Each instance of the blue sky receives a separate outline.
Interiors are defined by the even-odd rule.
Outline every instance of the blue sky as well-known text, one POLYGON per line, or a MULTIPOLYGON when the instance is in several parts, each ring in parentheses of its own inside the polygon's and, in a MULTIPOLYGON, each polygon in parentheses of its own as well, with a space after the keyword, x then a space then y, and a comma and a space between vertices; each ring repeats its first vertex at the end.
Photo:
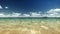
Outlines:
MULTIPOLYGON (((0 0, 0 6, 2 6, 3 9, 1 10, 1 7, 0 7, 0 14, 2 12, 2 13, 10 14, 10 13, 17 14, 18 13, 19 16, 19 13, 21 13, 28 16, 30 15, 26 15, 31 13, 32 14, 33 13, 33 14, 35 14, 35 15, 39 15, 39 13, 43 14, 45 16, 44 13, 47 13, 48 12, 50 14, 49 11, 54 12, 54 13, 51 13, 52 16, 54 14, 55 15, 55 12, 57 10, 57 13, 56 14, 59 15, 57 14, 60 11, 60 0, 0 0), (27 14, 24 13, 27 13, 27 14), (7 7, 7 8, 6 7, 7 7), (14 13, 13 13, 14 12, 14 13), (31 13, 32 12, 32 13, 31 13), (34 13, 33 12, 34 12, 34 13)), ((2 16, 3 14, 1 14, 2 16)))
POLYGON ((23 12, 28 12, 29 10, 33 10, 33 9, 38 11, 38 10, 42 11, 46 11, 54 8, 60 8, 60 0, 0 0, 0 6, 1 4, 4 8, 4 6, 8 6, 9 8, 9 9, 13 10, 17 10, 18 11, 23 10, 23 12))

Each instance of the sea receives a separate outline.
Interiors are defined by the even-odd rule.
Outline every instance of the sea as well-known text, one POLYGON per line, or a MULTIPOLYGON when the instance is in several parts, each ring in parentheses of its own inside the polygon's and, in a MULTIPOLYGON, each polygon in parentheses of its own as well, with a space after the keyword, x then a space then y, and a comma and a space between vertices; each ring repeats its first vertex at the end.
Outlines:
POLYGON ((0 31, 1 34, 5 34, 5 33, 10 32, 8 34, 55 34, 60 34, 60 18, 53 18, 49 17, 51 18, 43 17, 44 18, 40 17, 0 17, 0 29, 1 33, 0 31))

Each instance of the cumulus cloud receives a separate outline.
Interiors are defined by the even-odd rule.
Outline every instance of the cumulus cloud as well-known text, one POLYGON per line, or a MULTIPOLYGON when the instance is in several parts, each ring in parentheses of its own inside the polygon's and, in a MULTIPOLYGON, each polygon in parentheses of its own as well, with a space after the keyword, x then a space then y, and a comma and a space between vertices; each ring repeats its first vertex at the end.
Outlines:
POLYGON ((17 13, 7 14, 7 15, 3 13, 0 13, 0 17, 18 17, 22 14, 21 13, 17 13))
POLYGON ((41 16, 40 12, 36 13, 38 12, 32 12, 30 13, 31 17, 41 17, 41 16))
POLYGON ((10 16, 14 17, 18 17, 22 14, 20 13, 13 13, 11 14, 10 15, 10 16))
POLYGON ((0 17, 60 17, 60 9, 58 8, 56 9, 51 9, 42 14, 41 12, 30 12, 30 14, 28 14, 16 13, 14 12, 11 14, 0 13, 0 17))
POLYGON ((34 12, 36 13, 32 12, 29 14, 27 14, 15 13, 10 14, 0 13, 0 17, 41 17, 41 15, 42 14, 38 13, 34 12))
POLYGON ((27 17, 31 17, 30 16, 29 14, 23 14, 23 16, 27 17))
POLYGON ((60 17, 60 9, 58 8, 56 9, 52 9, 48 11, 47 12, 47 17, 60 17))
POLYGON ((0 13, 0 17, 3 17, 6 16, 2 13, 0 13))

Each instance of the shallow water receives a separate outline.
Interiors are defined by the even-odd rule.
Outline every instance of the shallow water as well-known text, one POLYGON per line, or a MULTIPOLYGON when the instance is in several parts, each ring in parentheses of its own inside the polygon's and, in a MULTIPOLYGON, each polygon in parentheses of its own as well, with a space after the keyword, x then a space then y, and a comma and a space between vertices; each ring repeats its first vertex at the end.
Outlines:
POLYGON ((54 19, 50 18, 45 18, 47 19, 43 18, 0 18, 0 34, 60 34, 60 19, 58 19, 52 18, 54 19))

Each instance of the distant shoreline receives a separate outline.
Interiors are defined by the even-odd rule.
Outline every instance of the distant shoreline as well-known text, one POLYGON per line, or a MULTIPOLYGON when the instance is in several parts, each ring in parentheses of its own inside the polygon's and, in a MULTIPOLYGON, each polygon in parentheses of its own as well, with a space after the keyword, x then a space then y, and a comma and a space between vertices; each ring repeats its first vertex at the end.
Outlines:
POLYGON ((0 17, 0 19, 3 18, 12 18, 10 19, 15 18, 32 18, 36 19, 37 18, 38 19, 40 18, 45 19, 49 19, 47 18, 51 19, 50 18, 54 19, 55 18, 60 19, 60 17, 0 17))

